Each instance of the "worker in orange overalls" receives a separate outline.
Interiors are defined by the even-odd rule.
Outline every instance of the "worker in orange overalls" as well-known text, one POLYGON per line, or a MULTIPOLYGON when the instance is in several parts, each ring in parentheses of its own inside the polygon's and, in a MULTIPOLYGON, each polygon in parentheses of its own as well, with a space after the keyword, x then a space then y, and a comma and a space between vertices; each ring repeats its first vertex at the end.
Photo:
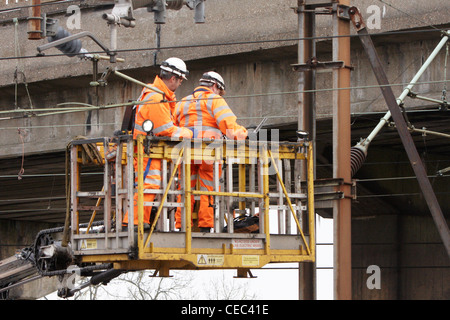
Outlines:
MULTIPOLYGON (((236 117, 222 96, 225 94, 225 86, 223 78, 216 72, 211 71, 203 74, 199 82, 199 86, 195 88, 192 94, 182 99, 176 106, 174 117, 174 123, 179 126, 191 129, 195 134, 194 138, 206 138, 221 139, 224 134, 228 139, 244 140, 247 136, 247 129, 237 124, 236 117)), ((213 174, 213 164, 202 161, 201 164, 192 163, 191 168, 191 187, 195 188, 197 176, 200 180, 200 190, 209 191, 213 191, 214 187, 213 174)), ((214 225, 214 201, 213 196, 201 195, 200 200, 200 206, 198 214, 198 226, 202 232, 210 232, 214 225)), ((176 228, 181 228, 181 211, 179 208, 176 213, 176 228)), ((219 177, 221 173, 221 169, 219 169, 219 177)))
MULTIPOLYGON (((164 96, 160 93, 144 88, 138 100, 144 102, 136 107, 133 135, 134 140, 140 134, 147 135, 142 126, 146 119, 153 121, 153 134, 156 136, 163 136, 181 138, 192 138, 193 134, 191 130, 174 125, 172 113, 175 108, 176 104, 175 90, 180 86, 183 80, 187 80, 188 71, 184 62, 178 58, 172 57, 163 62, 160 67, 160 74, 155 77, 154 81, 150 86, 158 89, 164 92, 164 96)), ((159 189, 161 186, 161 160, 157 159, 144 158, 144 189, 159 189)), ((150 225, 151 210, 152 206, 144 206, 144 226, 150 225)), ((136 226, 138 222, 137 205, 137 192, 134 196, 134 223, 136 226)), ((151 202, 155 199, 155 194, 144 194, 144 202, 151 202)), ((128 224, 128 211, 123 220, 124 227, 128 224)), ((134 159, 134 164, 135 172, 137 172, 137 159, 134 159)))

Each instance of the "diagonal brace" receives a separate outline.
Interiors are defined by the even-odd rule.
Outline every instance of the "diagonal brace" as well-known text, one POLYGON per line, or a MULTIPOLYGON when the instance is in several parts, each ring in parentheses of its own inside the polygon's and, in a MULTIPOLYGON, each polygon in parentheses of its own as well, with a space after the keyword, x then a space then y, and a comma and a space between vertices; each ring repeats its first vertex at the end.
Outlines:
POLYGON ((352 7, 349 12, 353 23, 355 27, 378 82, 381 90, 391 114, 404 147, 416 176, 422 192, 433 218, 448 255, 450 258, 450 234, 448 226, 427 175, 426 170, 418 153, 406 122, 392 90, 381 62, 371 38, 366 28, 357 7, 352 7))

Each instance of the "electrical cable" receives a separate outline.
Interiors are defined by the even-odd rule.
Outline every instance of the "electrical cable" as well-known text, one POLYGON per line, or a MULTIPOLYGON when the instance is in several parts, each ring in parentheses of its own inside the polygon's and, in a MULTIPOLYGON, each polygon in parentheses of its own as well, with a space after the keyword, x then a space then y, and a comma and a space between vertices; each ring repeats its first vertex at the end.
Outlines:
MULTIPOLYGON (((50 177, 65 176, 65 174, 63 173, 43 173, 39 174, 26 174, 21 177, 35 178, 37 177, 39 178, 46 177, 50 177)), ((84 172, 79 174, 82 176, 95 175, 103 175, 103 172, 84 172)), ((0 179, 7 179, 15 177, 17 177, 17 175, 0 175, 0 179)), ((5 200, 0 200, 0 202, 3 201, 5 200)))
MULTIPOLYGON (((303 91, 299 91, 280 93, 273 93, 252 95, 232 96, 227 98, 240 98, 261 96, 270 95, 295 94, 303 93, 308 92, 319 92, 339 90, 357 89, 366 88, 362 87, 354 87, 352 88, 326 89, 309 90, 303 91)), ((86 111, 92 109, 101 109, 103 106, 97 106, 89 105, 89 108, 74 108, 69 112, 73 112, 86 111)), ((388 196, 392 196, 421 195, 418 193, 410 193, 408 194, 397 194, 383 195, 361 196, 358 197, 365 197, 388 196)), ((277 269, 284 270, 293 269, 298 270, 299 267, 282 267, 276 268, 263 268, 259 270, 264 270, 277 269)), ((124 50, 117 50, 117 52, 137 51, 142 50, 156 50, 154 49, 126 49, 124 50)), ((312 38, 302 38, 304 39, 284 40, 274 40, 269 42, 278 41, 295 41, 311 39, 312 38)), ((316 267, 316 269, 333 269, 333 267, 316 267)), ((359 181, 380 180, 382 179, 364 179, 359 181)), ((403 179, 414 178, 416 177, 400 177, 397 179, 403 179)), ((382 0, 378 0, 380 1, 394 8, 393 6, 389 4, 382 0)), ((376 86, 369 86, 375 88, 379 88, 382 87, 378 85, 376 86)), ((183 46, 179 48, 186 48, 191 46, 183 46)), ((260 43, 258 42, 248 42, 248 44, 255 43, 260 43)), ((326 39, 330 39, 335 37, 326 37, 326 39)), ((30 110, 21 110, 24 112, 28 112, 30 110)), ((429 26, 435 29, 440 30, 433 26, 429 26)), ((447 80, 444 80, 443 83, 446 84, 447 80)), ((272 117, 280 118, 280 116, 274 116, 272 117)), ((228 45, 228 44, 216 44, 219 45, 228 45)), ((58 110, 63 112, 68 110, 58 110)), ((313 37, 316 38, 325 38, 323 37, 313 37)), ((6 58, 0 58, 1 61, 6 58)), ((34 112, 38 112, 38 110, 33 110, 34 112)), ((105 110, 108 106, 104 106, 105 110)), ((244 44, 242 43, 234 43, 237 44, 244 44)), ((48 126, 40 126, 43 127, 50 127, 48 126)), ((28 199, 21 199, 26 201, 28 199)), ((82 0, 76 0, 77 2, 82 0)), ((60 126, 66 126, 65 124, 60 126)), ((414 268, 420 268, 419 266, 414 268)), ((393 34, 392 32, 388 34, 393 34)), ((268 42, 267 40, 263 42, 268 42)), ((234 44, 229 44, 230 46, 234 44)), ((203 46, 202 44, 198 46, 203 46)), ((289 115, 285 117, 290 117, 289 115)), ((442 194, 447 194, 446 192, 442 194)), ((415 19, 419 21, 419 19, 415 19)), ((368 88, 368 86, 364 86, 368 88)), ((50 111, 51 110, 45 110, 50 111)), ((17 127, 14 128, 17 129, 17 127)))
MULTIPOLYGON (((327 36, 311 37, 288 39, 278 39, 255 41, 243 41, 230 43, 206 44, 185 46, 173 47, 163 47, 157 49, 184 48, 192 48, 208 46, 219 46, 243 44, 249 44, 294 41, 318 39, 330 39, 340 37, 352 37, 358 35, 340 35, 338 36, 327 36)), ((317 93, 321 92, 339 90, 359 89, 378 88, 382 86, 376 85, 372 86, 361 86, 345 88, 320 89, 310 90, 273 93, 254 94, 246 95, 239 95, 227 97, 227 99, 251 97, 275 95, 295 94, 313 92, 317 93)), ((116 106, 96 106, 79 103, 65 103, 59 105, 70 104, 78 104, 87 106, 87 108, 71 108, 71 110, 66 110, 69 108, 59 109, 45 109, 45 111, 54 111, 45 115, 50 115, 59 113, 76 112, 85 111, 93 109, 113 108, 116 106), (58 110, 62 112, 54 112, 58 110)), ((429 26, 436 30, 414 30, 394 32, 381 33, 377 35, 387 34, 385 35, 401 34, 421 32, 428 32, 437 30, 442 31, 431 25, 429 26)), ((141 50, 153 50, 156 48, 143 48, 141 49, 131 49, 117 50, 123 52, 141 50)), ((445 85, 448 80, 442 81, 428 81, 423 83, 434 83, 443 82, 445 85)), ((394 7, 390 4, 380 0, 382 2, 406 14, 408 14, 394 7)), ((260 118, 262 117, 246 117, 241 119, 260 118)), ((280 116, 268 116, 268 118, 280 118, 280 116)), ((390 86, 404 85, 406 84, 390 84, 390 86)), ((19 112, 27 112, 30 110, 16 110, 19 112)), ((8 113, 12 111, 0 111, 0 113, 8 113)), ((38 109, 39 110, 32 110, 35 112, 42 111, 38 109)), ((49 126, 38 126, 41 127, 51 127, 49 126)), ((0 58, 0 60, 6 59, 8 58, 0 58)), ((14 57, 18 59, 23 57, 14 57)), ((64 126, 72 126, 70 125, 61 125, 64 126)), ((422 23, 425 22, 418 20, 422 23)))
MULTIPOLYGON (((40 125, 31 127, 33 129, 61 128, 70 127, 85 127, 93 125, 84 123, 80 124, 48 125, 40 125)), ((273 116, 261 116, 243 117, 239 117, 240 120, 249 120, 266 118, 271 119, 288 118, 292 118, 292 116, 275 115, 273 116)), ((351 118, 360 118, 360 119, 364 116, 370 115, 385 114, 382 110, 378 112, 358 113, 351 113, 351 118)), ((424 113, 437 112, 442 112, 437 108, 435 109, 420 109, 408 110, 408 113, 419 113, 426 112, 424 113)), ((31 126, 21 127, 14 126, 12 127, 0 127, 0 130, 9 130, 26 129, 30 129, 31 126)), ((0 118, 0 120, 13 120, 29 118, 29 116, 20 116, 18 117, 10 117, 0 118)), ((117 123, 99 123, 95 126, 113 126, 117 125, 117 123)), ((323 116, 332 116, 332 114, 320 114, 323 116)), ((374 122, 378 122, 378 120, 368 119, 374 122)), ((83 111, 85 110, 77 110, 77 112, 83 111)))
POLYGON ((424 24, 436 30, 442 31, 444 31, 440 29, 434 26, 435 25, 428 24, 422 20, 394 6, 390 3, 387 2, 383 0, 377 0, 400 12, 406 15, 410 18, 414 19, 419 22, 424 24))
MULTIPOLYGON (((116 49, 115 52, 120 53, 143 51, 167 50, 188 49, 192 49, 210 47, 230 46, 237 45, 245 45, 284 42, 296 42, 306 40, 331 40, 335 38, 344 38, 346 37, 355 38, 359 36, 351 34, 349 35, 333 35, 298 38, 278 39, 273 39, 241 41, 222 43, 199 44, 195 44, 175 46, 156 47, 138 48, 116 49)), ((437 30, 423 29, 425 30, 414 30, 396 31, 379 33, 373 36, 383 36, 405 34, 409 34, 429 32, 437 33, 437 30)), ((47 54, 43 55, 37 55, 16 57, 12 56, 8 57, 0 57, 0 60, 22 59, 39 58, 51 57, 66 56, 65 54, 47 54)), ((104 53, 104 51, 92 51, 91 54, 99 54, 104 53)), ((444 33, 448 33, 444 30, 439 30, 444 33)))
MULTIPOLYGON (((15 90, 15 106, 17 109, 18 94, 19 74, 23 75, 22 76, 22 81, 25 87, 26 92, 29 100, 30 108, 33 109, 33 106, 30 94, 28 88, 28 84, 26 80, 24 69, 23 65, 20 71, 19 68, 19 64, 20 60, 16 60, 16 66, 14 74, 15 90)), ((18 57, 21 55, 20 52, 19 40, 18 29, 18 20, 14 18, 14 44, 15 56, 18 57)))
MULTIPOLYGON (((117 108, 129 105, 144 104, 153 104, 157 102, 152 102, 132 101, 134 102, 99 106, 93 106, 93 105, 75 102, 69 102, 58 105, 69 104, 78 104, 85 105, 88 107, 78 108, 33 108, 33 114, 28 114, 21 117, 6 117, 0 118, 0 120, 10 120, 22 118, 26 118, 40 116, 44 116, 64 113, 81 112, 92 110, 99 110, 104 109, 117 108), (37 112, 44 112, 42 111, 49 112, 46 114, 34 114, 37 112)), ((266 96, 283 95, 306 93, 317 93, 344 90, 363 89, 378 88, 385 87, 382 85, 369 85, 365 86, 358 86, 342 88, 327 88, 310 90, 290 91, 274 93, 266 93, 252 94, 228 96, 227 100, 231 99, 246 98, 266 96)), ((18 109, 14 110, 4 110, 0 111, 0 114, 17 113, 28 113, 32 110, 26 109, 18 109)), ((417 84, 434 84, 448 82, 449 80, 439 80, 433 81, 417 82, 417 84)), ((407 83, 401 83, 397 84, 384 85, 387 86, 403 86, 407 83)), ((266 117, 270 118, 270 116, 261 116, 256 118, 261 118, 266 117)), ((177 100, 173 102, 179 102, 182 100, 177 100)), ((271 116, 278 118, 282 116, 275 116, 271 116)))
MULTIPOLYGON (((404 177, 383 178, 379 178, 355 179, 356 182, 363 182, 385 181, 395 180, 414 179, 417 177, 413 176, 402 176, 404 177)), ((39 174, 26 174, 21 177, 26 178, 32 178, 55 177, 63 177, 66 175, 63 173, 41 173, 39 174)), ((394 163, 397 164, 411 164, 408 162, 400 162, 397 161, 393 162, 368 162, 364 164, 371 165, 389 165, 394 163)), ((84 172, 80 173, 81 176, 96 175, 104 175, 103 171, 99 172, 84 172)), ((446 159, 437 159, 433 160, 425 161, 425 163, 446 162, 450 161, 450 160, 446 159)), ((18 175, 0 175, 0 179, 5 179, 16 178, 18 175)), ((44 198, 24 198, 20 199, 29 201, 36 200, 48 200, 48 196, 44 198)), ((429 175, 428 178, 441 178, 450 177, 450 175, 439 175, 429 175)), ((19 199, 9 199, 5 200, 0 200, 0 202, 11 202, 19 200, 19 199)), ((332 166, 332 164, 318 164, 317 167, 328 167, 332 166)), ((51 199, 56 199, 55 197, 51 199)))
MULTIPOLYGON (((414 180, 418 178, 415 176, 402 176, 404 177, 400 177, 380 178, 374 178, 360 179, 356 179, 354 180, 358 183, 370 182, 387 181, 391 181, 406 180, 410 179, 414 180)), ((428 178, 435 178, 450 177, 450 175, 445 175, 441 176, 435 175, 428 175, 428 178)), ((437 161, 432 161, 435 162, 437 161)))
MULTIPOLYGON (((25 129, 36 129, 57 128, 76 127, 83 127, 92 126, 92 124, 70 124, 58 125, 54 124, 56 125, 45 125, 35 126, 29 127, 31 126, 24 127, 20 127, 14 126, 16 127, 0 127, 0 130, 10 130, 25 129)), ((97 124, 94 125, 98 126, 113 126, 118 124, 116 123, 101 123, 97 124)))
MULTIPOLYGON (((252 44, 261 43, 280 42, 291 41, 310 40, 331 39, 341 37, 355 37, 359 35, 336 35, 334 36, 324 36, 310 37, 287 39, 271 39, 267 40, 247 41, 241 41, 229 43, 202 44, 185 46, 169 47, 161 47, 157 48, 159 50, 181 48, 195 48, 209 46, 220 46, 233 45, 252 44)), ((445 32, 444 30, 438 29, 432 25, 428 25, 435 30, 411 30, 388 32, 384 33, 380 33, 377 35, 387 35, 400 34, 422 32, 426 32, 438 30, 438 31, 445 32)), ((137 51, 144 50, 155 50, 156 48, 145 48, 139 49, 135 48, 133 49, 118 49, 117 52, 137 51)), ((409 16, 409 14, 393 6, 393 5, 382 0, 378 0, 389 6, 409 16)), ((297 91, 291 93, 296 93, 317 92, 326 91, 326 89, 319 89, 317 90, 310 90, 301 92, 297 91)), ((354 87, 350 89, 361 89, 363 87, 354 87)), ((7 59, 7 57, 0 58, 0 59, 0 60, 7 59)), ((17 56, 13 58, 27 58, 25 57, 17 57, 17 56)), ((233 97, 228 97, 228 99, 238 97, 237 96, 233 97)), ((421 23, 425 23, 425 22, 418 19, 421 23)), ((57 114, 57 112, 48 114, 57 114)), ((374 87, 380 87, 379 85, 374 87)), ((68 112, 65 109, 64 112, 68 112)), ((253 96, 258 96, 256 95, 250 95, 253 96)), ((349 89, 351 88, 344 88, 349 89)))
MULTIPOLYGON (((3 9, 0 10, 0 13, 5 12, 7 12, 13 10, 19 10, 29 8, 46 6, 50 5, 54 5, 71 3, 76 2, 82 3, 86 0, 62 0, 60 1, 45 2, 43 3, 33 5, 19 6, 11 8, 3 9)), ((379 0, 379 1, 400 12, 415 20, 428 26, 436 30, 442 31, 442 30, 431 24, 429 24, 422 20, 394 6, 390 3, 389 3, 384 0, 379 0)), ((110 2, 111 6, 114 3, 110 2)), ((100 6, 104 6, 102 3, 100 6)))
MULTIPOLYGON (((247 44, 251 44, 269 42, 291 41, 295 41, 317 39, 330 39, 338 37, 353 37, 358 35, 337 35, 335 36, 329 36, 311 37, 288 39, 274 39, 270 40, 250 41, 242 41, 230 43, 226 43, 206 44, 185 46, 171 47, 159 47, 158 50, 164 49, 175 48, 191 48, 207 46, 221 46, 226 45, 247 44)), ((331 90, 339 90, 337 89, 318 89, 316 90, 296 91, 292 92, 267 94, 234 96, 227 97, 227 99, 242 97, 252 97, 264 95, 289 94, 295 94, 311 92, 321 92, 331 90)), ((436 30, 407 30, 405 31, 388 32, 377 34, 380 35, 387 34, 410 33, 423 32, 434 31, 436 30)), ((132 51, 143 50, 155 50, 155 48, 145 48, 141 49, 132 49, 118 50, 118 52, 132 51)), ((69 112, 67 109, 62 110, 62 112, 57 112, 57 110, 51 110, 54 111, 45 115, 51 115, 69 112)), ((7 118, 0 118, 0 120, 8 120, 12 119, 23 118, 24 117, 9 117, 7 118)), ((338 88, 342 90, 355 89, 361 89, 364 87, 354 87, 350 88, 338 88)), ((86 111, 81 109, 72 109, 71 112, 86 111)), ((90 106, 94 109, 103 108, 100 106, 98 107, 90 106)), ((44 116, 42 115, 36 115, 34 114, 30 116, 44 116)), ((6 59, 8 58, 0 58, 0 60, 6 59)), ((374 87, 378 88, 381 86, 372 86, 374 87)), ((21 112, 25 112, 27 111, 18 110, 21 112)), ((387 4, 393 7, 391 4, 385 3, 387 4)), ((371 87, 371 86, 366 86, 366 88, 371 87)), ((402 11, 397 8, 399 11, 402 11)), ((30 115, 25 116, 29 117, 30 115)))
POLYGON ((56 196, 53 196, 49 197, 44 197, 30 198, 12 199, 0 199, 0 203, 9 202, 14 202, 21 201, 26 202, 31 201, 56 200, 61 200, 66 199, 66 197, 56 196))
MULTIPOLYGON (((410 197, 412 196, 421 197, 423 194, 420 192, 416 193, 405 193, 393 194, 395 193, 387 194, 380 194, 362 195, 358 195, 357 198, 372 198, 399 197, 410 197)), ((446 195, 450 194, 450 192, 435 192, 436 195, 446 195)))

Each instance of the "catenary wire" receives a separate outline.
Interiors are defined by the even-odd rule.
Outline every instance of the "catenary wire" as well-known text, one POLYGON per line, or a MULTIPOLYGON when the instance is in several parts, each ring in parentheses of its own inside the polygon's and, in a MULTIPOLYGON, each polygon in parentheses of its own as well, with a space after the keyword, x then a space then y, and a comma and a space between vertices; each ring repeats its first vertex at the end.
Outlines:
MULTIPOLYGON (((144 50, 153 50, 157 49, 160 50, 178 48, 191 48, 207 46, 221 46, 225 45, 248 44, 252 44, 270 42, 279 42, 292 41, 309 40, 330 39, 340 37, 353 37, 359 35, 337 35, 333 36, 327 36, 309 37, 289 39, 274 39, 254 41, 243 41, 228 43, 203 44, 195 45, 171 47, 153 48, 131 49, 127 49, 117 50, 117 52, 135 51, 144 50)), ((352 87, 350 88, 328 89, 319 89, 315 90, 287 92, 285 93, 259 94, 236 96, 227 97, 227 99, 237 98, 242 97, 252 97, 264 95, 291 94, 295 94, 311 92, 321 92, 330 90, 349 89, 360 89, 364 87, 352 87)), ((433 26, 429 26, 436 30, 411 30, 380 33, 377 35, 389 34, 389 35, 401 33, 403 34, 407 33, 426 32, 438 30, 444 32, 444 30, 438 29, 433 26)), ((82 109, 73 109, 71 112, 66 109, 61 112, 62 113, 84 111, 86 111, 82 109)), ((408 14, 390 4, 380 0, 382 2, 406 14, 408 14)), ((60 113, 55 110, 50 109, 45 111, 54 111, 48 114, 49 115, 60 113)), ((0 118, 0 120, 11 119, 13 118, 0 118)), ((1 60, 10 58, 4 57, 0 59, 1 60)), ((28 57, 18 57, 12 58, 26 58, 28 57)), ((24 117, 16 117, 13 119, 22 118, 24 117)), ((47 55, 47 57, 52 56, 56 56, 54 55, 47 55)), ((101 107, 97 107, 93 109, 103 108, 101 107)), ((426 23, 420 20, 418 20, 422 23, 426 23)), ((370 86, 366 86, 366 88, 372 87, 370 86)), ((379 86, 372 86, 374 87, 381 87, 379 86)), ((64 55, 63 53, 58 55, 64 55)), ((390 85, 394 87, 394 84, 390 85)), ((29 56, 32 57, 37 57, 35 56, 29 56)))
MULTIPOLYGON (((132 101, 134 102, 119 104, 96 106, 90 105, 90 107, 74 108, 67 109, 69 108, 41 108, 27 109, 5 110, 0 111, 0 114, 17 113, 34 113, 40 111, 50 112, 49 116, 58 113, 82 112, 87 111, 104 109, 119 108, 127 105, 144 104, 152 104, 156 102, 153 102, 132 101)), ((301 90, 270 93, 263 93, 239 95, 227 96, 227 99, 247 98, 264 96, 283 95, 306 93, 316 93, 333 91, 344 90, 362 89, 379 88, 386 86, 403 86, 408 83, 397 83, 399 84, 378 85, 358 86, 342 88, 328 88, 309 90, 301 90)), ((435 81, 416 82, 416 85, 425 84, 436 84, 449 82, 450 80, 439 80, 435 81)), ((28 118, 32 116, 43 116, 34 114, 35 115, 28 115, 21 117, 8 117, 0 118, 0 120, 12 120, 22 118, 28 118)), ((76 102, 72 102, 72 104, 78 104, 87 105, 85 104, 76 102)), ((263 118, 263 116, 253 117, 256 118, 263 118)), ((177 100, 173 102, 179 102, 182 100, 177 100)), ((277 115, 276 118, 283 117, 277 115)))
MULTIPOLYGON (((261 270, 276 269, 285 269, 283 270, 292 269, 298 269, 298 267, 280 267, 278 268, 264 268, 261 270)), ((132 50, 134 49, 120 50, 116 50, 119 52, 133 51, 142 50, 156 50, 153 48, 151 49, 138 49, 132 50)), ((379 0, 379 1, 388 5, 406 14, 406 13, 394 7, 390 4, 382 0, 379 0)), ((316 267, 316 269, 332 269, 332 267, 316 267)), ((423 23, 424 22, 408 14, 408 16, 409 16, 423 23)), ((297 93, 297 94, 302 92, 296 91, 298 92, 291 92, 292 94, 297 93)), ((324 90, 313 90, 317 92, 319 92, 324 90)), ((431 25, 430 24, 431 27, 437 29, 435 30, 440 30, 431 25)), ((302 39, 296 39, 292 41, 298 41, 302 39)), ((333 37, 326 37, 327 39, 331 39, 333 37)), ((78 2, 81 0, 76 0, 78 1, 72 1, 74 2, 78 2)), ((282 41, 290 41, 288 40, 279 40, 282 41)), ((0 58, 1 61, 5 58, 0 58)), ((238 96, 233 97, 238 99, 238 96)), ((248 42, 251 43, 257 43, 255 42, 248 42)), ((359 180, 362 181, 368 181, 366 180, 359 180)), ((378 179, 372 179, 375 180, 380 180, 378 179)), ((414 195, 412 194, 407 194, 410 195, 414 195)), ((30 7, 32 6, 28 6, 26 7, 30 7)), ((316 37, 314 38, 318 38, 320 37, 316 37)), ((304 40, 306 40, 306 38, 303 39, 304 40)), ((263 42, 267 42, 269 41, 265 41, 263 42)), ((240 43, 238 44, 242 44, 244 43, 240 43)), ((379 87, 381 86, 377 86, 375 87, 379 87)), ((80 111, 84 111, 86 110, 82 110, 80 111)), ((224 44, 219 44, 222 45, 224 44)), ((286 93, 289 94, 291 93, 286 93)), ((40 126, 43 127, 45 126, 40 126)), ((380 196, 382 195, 377 195, 380 196)), ((391 196, 393 195, 388 195, 391 196)))
MULTIPOLYGON (((228 43, 205 44, 185 46, 158 48, 160 50, 164 49, 183 48, 191 48, 209 46, 222 46, 226 45, 249 44, 292 41, 330 39, 340 37, 353 37, 359 35, 340 35, 336 36, 327 36, 311 37, 288 39, 277 39, 254 41, 243 41, 228 43)), ((295 94, 310 92, 320 92, 332 90, 344 90, 355 89, 374 88, 378 88, 381 86, 377 85, 375 86, 354 87, 333 89, 322 89, 299 91, 276 93, 254 94, 249 95, 233 96, 227 97, 227 99, 247 97, 251 97, 272 95, 295 94)), ((378 35, 388 34, 386 35, 424 32, 435 32, 436 30, 444 32, 440 29, 439 29, 432 25, 428 25, 435 30, 413 30, 394 32, 379 33, 378 35)), ((101 107, 97 107, 90 105, 89 108, 82 109, 80 108, 74 108, 69 112, 66 107, 61 113, 73 112, 88 111, 85 109, 95 109, 108 108, 108 106, 101 107)), ((405 12, 382 0, 378 0, 381 2, 425 24, 425 22, 412 16, 405 12)), ((130 49, 116 50, 119 52, 123 52, 147 50, 154 50, 157 48, 142 48, 140 49, 130 49)), ((260 117, 242 117, 241 119, 262 118, 260 117)), ((279 118, 284 116, 268 116, 268 118, 279 118)), ((389 86, 402 85, 406 85, 404 84, 392 84, 389 86)), ((32 128, 47 127, 50 126, 38 126, 32 128)), ((47 111, 56 111, 56 109, 48 109, 47 111)), ((87 126, 84 124, 82 125, 72 125, 73 126, 87 126)), ((25 112, 29 112, 29 110, 19 110, 25 112)), ((27 58, 25 57, 13 57, 16 58, 27 58)), ((3 129, 13 129, 11 128, 0 128, 3 129)), ((6 59, 8 58, 0 58, 0 60, 6 59)), ((58 112, 53 112, 49 114, 54 114, 58 112)), ((71 125, 61 125, 62 127, 71 125)), ((81 0, 77 0, 72 2, 77 2, 81 0)), ((104 126, 109 124, 100 124, 104 126)), ((428 84, 432 82, 424 82, 428 84)), ((442 82, 446 84, 446 81, 442 82)), ((5 112, 11 112, 10 110, 5 112)))
MULTIPOLYGON (((247 45, 267 43, 288 42, 296 42, 306 40, 331 40, 335 38, 358 37, 360 36, 356 34, 352 34, 348 35, 332 35, 309 37, 278 39, 273 39, 255 40, 228 42, 204 44, 196 44, 173 46, 155 47, 137 48, 117 49, 113 52, 120 53, 143 51, 155 51, 183 49, 191 49, 209 47, 229 46, 238 45, 247 45)), ((406 30, 402 31, 380 32, 371 36, 384 36, 391 35, 408 34, 432 32, 436 33, 437 32, 448 33, 443 29, 436 30, 434 29, 425 29, 421 30, 406 30)), ((13 56, 5 57, 0 57, 1 60, 40 58, 50 57, 67 56, 62 53, 53 54, 33 55, 17 57, 13 56)), ((104 53, 104 51, 90 51, 91 54, 97 54, 104 53)))
POLYGON ((384 0, 377 0, 382 3, 383 3, 405 15, 419 22, 427 25, 432 28, 436 30, 443 31, 431 24, 429 24, 422 20, 408 13, 407 12, 396 7, 390 3, 389 3, 384 0))

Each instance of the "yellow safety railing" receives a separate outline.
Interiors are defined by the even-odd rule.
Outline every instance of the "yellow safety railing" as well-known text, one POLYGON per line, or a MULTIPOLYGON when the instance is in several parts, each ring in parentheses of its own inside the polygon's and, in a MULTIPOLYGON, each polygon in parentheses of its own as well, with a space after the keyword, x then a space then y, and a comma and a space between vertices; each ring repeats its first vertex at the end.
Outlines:
POLYGON ((74 254, 83 262, 115 262, 115 268, 134 270, 156 268, 160 275, 167 275, 170 269, 198 269, 207 268, 237 269, 239 276, 251 268, 259 268, 268 263, 315 261, 313 165, 313 146, 309 141, 285 142, 214 140, 178 140, 149 136, 138 136, 135 141, 128 135, 112 142, 108 138, 90 139, 73 142, 71 169, 71 200, 72 206, 71 231, 74 254), (86 144, 90 144, 91 152, 97 146, 100 155, 89 163, 103 167, 103 187, 101 191, 82 191, 80 169, 86 162, 86 144), (191 200, 205 195, 211 197, 214 210, 214 227, 212 233, 200 233, 195 225, 196 209, 191 207, 191 200), (202 190, 191 186, 191 165, 205 160, 212 165, 214 178, 212 191, 202 190), (162 163, 161 189, 144 189, 144 158, 157 159, 162 163), (248 216, 257 215, 259 219, 258 230, 248 234, 234 228, 235 209, 239 214, 248 216), (290 166, 297 161, 303 162, 307 170, 306 179, 301 190, 292 191, 290 166), (144 206, 151 206, 157 209, 149 229, 144 228, 144 206), (137 214, 138 225, 136 229, 129 225, 126 230, 121 222, 126 212, 130 223, 137 214), (174 213, 176 209, 181 211, 181 229, 174 230, 174 213), (107 158, 105 150, 117 148, 115 159, 107 158), (146 193, 155 193, 155 199, 150 203, 143 201, 146 193), (278 232, 271 230, 275 210, 278 223, 278 232), (133 211, 135 195, 138 212, 133 211), (85 215, 90 208, 92 213, 89 220, 85 215), (94 228, 94 220, 104 226, 94 228), (138 166, 134 172, 135 161, 138 166))
MULTIPOLYGON (((295 143, 278 143, 275 151, 270 150, 271 142, 256 142, 257 148, 252 148, 250 141, 239 142, 226 140, 222 142, 216 141, 188 141, 180 142, 153 140, 149 155, 143 153, 145 136, 138 136, 137 140, 138 178, 138 215, 139 219, 138 234, 138 242, 139 258, 144 259, 148 258, 157 251, 161 254, 161 250, 156 250, 151 241, 158 220, 165 203, 168 193, 180 166, 184 166, 184 184, 181 188, 182 192, 186 225, 184 230, 185 240, 185 248, 173 250, 167 248, 166 253, 191 255, 194 251, 198 254, 199 250, 192 247, 192 238, 191 215, 191 196, 205 195, 224 198, 231 197, 239 199, 239 206, 241 210, 245 209, 245 199, 249 198, 258 199, 263 202, 262 209, 259 214, 264 222, 263 227, 264 242, 263 255, 271 255, 271 236, 269 230, 269 212, 271 198, 269 184, 269 168, 271 163, 279 184, 280 184, 291 214, 295 222, 305 250, 305 255, 313 259, 315 254, 314 221, 313 159, 312 154, 312 144, 303 142, 295 143), (143 184, 143 161, 145 157, 175 162, 169 181, 164 191, 154 220, 149 233, 145 233, 143 226, 144 191, 143 184), (239 178, 237 182, 239 191, 215 191, 191 190, 191 162, 197 160, 217 162, 229 166, 228 159, 234 159, 238 164, 238 172, 239 178), (308 209, 308 219, 309 239, 305 236, 294 208, 276 163, 276 159, 305 160, 308 169, 306 201, 305 205, 308 209), (247 192, 245 167, 253 162, 260 162, 260 192, 247 192), (211 144, 215 144, 215 148, 210 148, 209 152, 204 152, 211 144)), ((225 215, 224 218, 230 223, 230 218, 225 215)), ((213 232, 220 233, 220 229, 213 232)))

